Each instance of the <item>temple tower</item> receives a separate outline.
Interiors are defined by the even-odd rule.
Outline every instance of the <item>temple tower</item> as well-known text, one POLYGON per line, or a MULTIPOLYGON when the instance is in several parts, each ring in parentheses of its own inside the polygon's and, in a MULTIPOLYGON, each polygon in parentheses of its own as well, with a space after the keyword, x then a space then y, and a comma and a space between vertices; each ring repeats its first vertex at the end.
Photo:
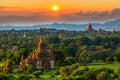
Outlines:
POLYGON ((23 59, 23 56, 21 57, 20 64, 19 64, 21 69, 25 67, 25 66, 32 65, 33 65, 35 69, 48 70, 54 69, 55 65, 55 62, 53 54, 51 52, 49 53, 46 49, 45 45, 43 41, 43 39, 41 36, 38 43, 38 47, 37 51, 35 51, 29 54, 31 55, 27 56, 27 58, 23 59))
POLYGON ((116 32, 115 28, 113 28, 111 32, 114 33, 116 32))
POLYGON ((38 43, 38 53, 42 53, 46 52, 45 44, 43 42, 43 38, 41 36, 40 39, 38 43))
POLYGON ((27 37, 26 36, 26 33, 24 31, 23 38, 27 37))
POLYGON ((86 31, 90 32, 95 30, 93 29, 91 23, 89 23, 87 28, 86 31))

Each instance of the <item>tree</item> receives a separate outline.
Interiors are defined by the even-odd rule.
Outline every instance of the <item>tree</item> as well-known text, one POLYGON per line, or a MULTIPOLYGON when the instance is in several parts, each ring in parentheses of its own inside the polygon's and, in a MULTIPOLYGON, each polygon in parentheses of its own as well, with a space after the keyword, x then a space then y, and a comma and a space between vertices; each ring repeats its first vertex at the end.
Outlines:
POLYGON ((0 49, 0 60, 1 62, 2 58, 4 55, 3 49, 0 49))
POLYGON ((115 63, 116 62, 118 61, 118 57, 116 56, 113 57, 115 63))
POLYGON ((79 58, 82 62, 82 63, 86 64, 88 59, 88 55, 87 51, 84 51, 80 53, 79 58))
POLYGON ((22 56, 27 57, 28 53, 26 48, 21 48, 19 51, 20 56, 24 55, 22 56))
POLYGON ((31 73, 35 70, 34 66, 29 64, 29 65, 24 67, 25 72, 27 73, 31 73))
POLYGON ((66 67, 61 67, 59 71, 61 75, 62 75, 66 76, 70 74, 70 70, 68 66, 64 66, 66 67))
POLYGON ((15 63, 11 60, 8 60, 8 58, 5 62, 5 64, 3 68, 3 72, 9 74, 7 73, 12 73, 13 68, 14 64, 15 63))
POLYGON ((74 63, 75 63, 75 61, 74 57, 67 57, 65 60, 65 65, 70 65, 74 63))
POLYGON ((80 39, 80 43, 81 47, 83 45, 90 45, 90 39, 87 37, 81 37, 80 39))
POLYGON ((107 72, 102 71, 102 72, 97 75, 96 79, 99 80, 109 80, 109 77, 107 72))
POLYGON ((7 50, 6 53, 6 57, 7 59, 11 59, 13 56, 13 54, 11 50, 7 50))
POLYGON ((107 63, 111 63, 111 57, 107 57, 105 60, 107 63))
POLYGON ((55 36, 51 37, 50 37, 45 40, 47 43, 53 43, 54 44, 59 43, 60 40, 59 37, 55 36))
POLYGON ((51 51, 53 53, 55 60, 56 67, 57 66, 59 66, 64 64, 65 54, 63 54, 63 52, 59 50, 55 50, 51 51))
POLYGON ((43 74, 43 71, 39 70, 38 71, 34 71, 32 74, 37 78, 39 78, 39 76, 43 74))
POLYGON ((89 69, 86 67, 80 67, 78 68, 71 73, 71 77, 72 75, 73 77, 82 75, 88 71, 89 69))
POLYGON ((8 76, 4 74, 0 73, 0 80, 9 80, 8 76))
POLYGON ((28 75, 24 74, 22 74, 20 75, 18 80, 30 80, 32 77, 28 75))
POLYGON ((85 76, 76 76, 72 79, 77 80, 90 80, 85 76))

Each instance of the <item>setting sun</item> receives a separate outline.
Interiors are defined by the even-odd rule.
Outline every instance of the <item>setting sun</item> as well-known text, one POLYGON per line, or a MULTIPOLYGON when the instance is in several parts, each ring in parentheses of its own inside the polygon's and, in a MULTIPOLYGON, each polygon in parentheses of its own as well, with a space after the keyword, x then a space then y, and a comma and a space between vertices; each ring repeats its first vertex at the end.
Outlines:
POLYGON ((56 5, 52 7, 53 11, 58 11, 59 7, 56 5))

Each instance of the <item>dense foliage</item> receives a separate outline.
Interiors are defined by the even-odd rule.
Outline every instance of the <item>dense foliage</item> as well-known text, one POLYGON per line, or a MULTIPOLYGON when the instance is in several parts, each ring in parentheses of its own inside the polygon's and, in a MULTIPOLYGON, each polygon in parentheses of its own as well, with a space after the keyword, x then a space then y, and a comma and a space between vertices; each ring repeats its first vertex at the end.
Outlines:
MULTIPOLYGON (((88 63, 92 63, 107 62, 105 63, 119 62, 120 60, 120 32, 112 33, 108 31, 105 31, 101 30, 92 32, 78 31, 67 31, 63 30, 47 29, 41 29, 39 30, 25 30, 17 31, 13 30, 7 31, 0 31, 0 62, 1 60, 0 67, 0 72, 7 74, 14 72, 14 69, 19 66, 18 65, 21 57, 23 54, 25 58, 26 57, 30 54, 29 53, 37 49, 37 44, 40 37, 40 36, 44 37, 44 41, 48 50, 49 51, 53 52, 55 59, 55 63, 58 68, 59 69, 56 69, 55 75, 59 74, 62 75, 64 75, 65 78, 63 79, 69 79, 75 77, 76 80, 81 79, 79 80, 104 80, 108 80, 108 78, 111 78, 112 79, 113 77, 118 78, 119 76, 114 73, 114 71, 105 68, 99 69, 102 71, 99 71, 87 68, 88 67, 83 67, 83 69, 79 68, 79 66, 74 66, 72 65, 78 63, 81 65, 87 65, 88 63), (89 73, 98 73, 94 75, 92 75, 89 73), (22 36, 25 35, 27 36, 22 36)), ((25 77, 31 78, 31 76, 24 75, 30 73, 31 73, 35 76, 36 76, 43 73, 40 71, 35 71, 34 73, 34 69, 31 67, 33 66, 28 66, 25 71, 19 71, 20 73, 22 72, 26 73, 20 76, 20 77, 24 78, 25 77)), ((11 75, 4 76, 2 75, 4 74, 0 73, 1 78, 6 78, 10 76, 15 77, 11 75)), ((54 75, 50 75, 53 76, 55 76, 54 75)))

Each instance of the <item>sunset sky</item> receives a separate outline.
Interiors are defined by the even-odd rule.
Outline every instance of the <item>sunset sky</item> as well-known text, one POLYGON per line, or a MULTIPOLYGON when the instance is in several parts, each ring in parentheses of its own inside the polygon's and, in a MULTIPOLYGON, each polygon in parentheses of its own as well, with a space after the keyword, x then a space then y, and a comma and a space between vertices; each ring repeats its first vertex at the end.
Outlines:
POLYGON ((111 19, 115 19, 120 17, 120 0, 0 0, 0 24, 28 24, 32 22, 34 24, 44 23, 51 22, 70 22, 77 23, 81 22, 96 21, 100 21, 106 20, 106 21, 111 19), (57 12, 56 10, 55 12, 52 7, 54 6, 55 4, 58 8, 57 12), (100 18, 103 17, 105 18, 100 18))

